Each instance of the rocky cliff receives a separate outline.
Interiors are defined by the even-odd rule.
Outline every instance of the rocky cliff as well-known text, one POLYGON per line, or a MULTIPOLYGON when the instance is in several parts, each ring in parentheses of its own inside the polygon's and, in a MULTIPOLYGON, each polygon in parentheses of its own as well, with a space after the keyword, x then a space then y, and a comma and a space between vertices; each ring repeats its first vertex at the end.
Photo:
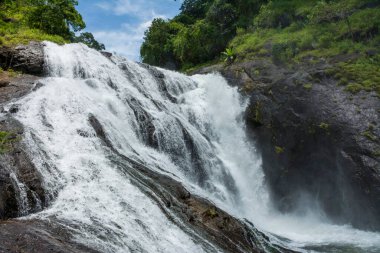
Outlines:
POLYGON ((271 60, 257 60, 241 63, 234 63, 228 66, 218 65, 201 69, 196 73, 220 72, 228 79, 231 85, 237 86, 250 100, 246 115, 249 130, 261 153, 266 179, 270 186, 272 197, 278 209, 283 212, 305 211, 306 206, 321 208, 333 222, 349 223, 358 228, 374 230, 380 230, 380 138, 380 101, 377 93, 362 91, 356 94, 345 91, 334 78, 331 69, 337 62, 348 61, 356 55, 345 55, 329 61, 323 60, 313 64, 307 63, 294 66, 275 65, 271 60))

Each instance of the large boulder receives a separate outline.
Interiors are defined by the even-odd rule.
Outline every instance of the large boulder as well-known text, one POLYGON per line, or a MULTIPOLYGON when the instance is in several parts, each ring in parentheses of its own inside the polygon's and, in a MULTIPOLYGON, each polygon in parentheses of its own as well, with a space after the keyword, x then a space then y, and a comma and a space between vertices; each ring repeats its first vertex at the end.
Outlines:
POLYGON ((4 69, 8 69, 10 68, 14 70, 19 71, 33 75, 41 76, 44 72, 44 59, 43 44, 39 42, 31 42, 27 45, 22 45, 15 47, 0 47, 0 67, 4 69))

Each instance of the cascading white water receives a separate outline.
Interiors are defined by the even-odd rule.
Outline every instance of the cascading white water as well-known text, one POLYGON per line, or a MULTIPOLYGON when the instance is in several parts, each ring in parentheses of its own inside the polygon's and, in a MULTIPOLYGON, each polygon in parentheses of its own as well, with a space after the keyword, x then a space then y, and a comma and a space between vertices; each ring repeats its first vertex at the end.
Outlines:
POLYGON ((101 122, 112 145, 122 154, 133 160, 141 162, 151 169, 164 173, 183 182, 188 189, 212 200, 219 206, 237 217, 248 219, 264 231, 291 239, 285 244, 296 249, 311 246, 330 245, 350 245, 374 252, 380 249, 380 234, 358 231, 346 226, 331 225, 314 216, 296 217, 281 215, 272 210, 259 157, 246 137, 242 117, 246 104, 241 98, 236 88, 229 87, 226 81, 218 74, 189 77, 162 69, 157 70, 114 56, 111 60, 79 43, 61 46, 46 42, 45 53, 49 77, 40 80, 43 86, 23 99, 17 118, 23 123, 26 129, 26 141, 33 151, 34 162, 44 176, 44 186, 52 196, 58 192, 58 196, 48 209, 33 216, 42 219, 57 218, 76 231, 78 226, 82 227, 76 239, 89 246, 107 252, 218 252, 213 246, 200 242, 169 220, 155 203, 130 181, 109 158, 107 152, 88 121, 89 115, 93 115, 101 122), (43 162, 51 165, 48 170, 43 162))

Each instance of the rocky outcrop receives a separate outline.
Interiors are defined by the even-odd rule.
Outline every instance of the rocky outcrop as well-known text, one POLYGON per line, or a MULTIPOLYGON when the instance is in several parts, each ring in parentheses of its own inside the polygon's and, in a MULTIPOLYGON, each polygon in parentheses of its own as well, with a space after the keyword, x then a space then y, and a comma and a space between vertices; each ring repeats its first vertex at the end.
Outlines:
POLYGON ((22 45, 15 47, 0 47, 0 67, 4 69, 8 69, 10 68, 14 70, 19 71, 33 75, 41 76, 44 72, 44 63, 43 44, 38 42, 31 42, 27 45, 22 45))
POLYGON ((270 60, 257 60, 249 62, 233 64, 227 67, 221 65, 205 68, 199 72, 219 71, 234 85, 238 86, 241 91, 250 98, 250 105, 247 110, 246 117, 251 132, 262 155, 265 174, 271 189, 272 197, 278 209, 287 212, 309 208, 320 208, 334 221, 340 223, 350 223, 356 227, 364 229, 380 230, 380 131, 379 127, 380 117, 380 102, 378 94, 362 91, 357 94, 352 94, 344 90, 328 73, 331 66, 326 60, 313 65, 305 64, 292 69, 275 65, 270 60))

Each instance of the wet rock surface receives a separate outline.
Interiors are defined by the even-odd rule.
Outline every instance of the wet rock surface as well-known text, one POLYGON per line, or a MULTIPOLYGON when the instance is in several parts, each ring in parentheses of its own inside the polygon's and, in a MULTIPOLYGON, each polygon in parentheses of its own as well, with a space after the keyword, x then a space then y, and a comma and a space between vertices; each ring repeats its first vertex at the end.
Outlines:
MULTIPOLYGON (((2 88, 0 85, 0 104, 5 104, 5 103, 10 101, 11 100, 15 100, 29 93, 35 86, 39 78, 39 77, 31 75, 26 74, 22 74, 12 78, 6 78, 7 83, 2 88)), ((0 83, 4 79, 0 79, 0 83)))
MULTIPOLYGON (((34 86, 38 77, 29 75, 18 75, 15 77, 6 77, 7 84, 0 88, 0 104, 1 108, 0 125, 1 138, 0 153, 0 219, 5 219, 17 217, 30 213, 40 211, 46 204, 44 191, 42 185, 42 178, 31 161, 30 155, 26 152, 26 148, 22 141, 24 132, 23 126, 11 116, 18 112, 18 105, 7 106, 7 102, 14 101, 30 92, 34 86)), ((4 80, 4 76, 0 80, 4 80)))
POLYGON ((18 253, 22 252, 35 253, 51 252, 58 253, 95 253, 99 252, 82 245, 74 242, 71 235, 64 226, 59 225, 53 221, 48 222, 46 221, 33 220, 23 221, 15 220, 11 221, 0 222, 0 253, 18 253))
POLYGON ((0 119, 0 132, 6 135, 2 138, 0 164, 0 219, 4 219, 18 217, 31 213, 39 211, 46 205, 45 194, 42 184, 42 177, 31 161, 30 155, 26 152, 26 148, 22 142, 23 134, 23 128, 21 124, 10 116, 6 116, 0 119))
POLYGON ((380 144, 380 131, 379 127, 380 117, 380 101, 377 94, 362 91, 357 94, 349 93, 330 76, 326 74, 332 63, 324 61, 311 65, 307 64, 291 69, 275 65, 269 60, 257 60, 249 62, 233 64, 227 67, 220 65, 202 69, 197 73, 221 72, 231 84, 237 86, 250 100, 250 105, 247 110, 246 117, 252 135, 263 158, 263 165, 267 181, 270 185, 272 196, 279 210, 290 212, 306 206, 323 209, 332 220, 339 223, 350 223, 358 228, 374 230, 380 230, 380 144))

